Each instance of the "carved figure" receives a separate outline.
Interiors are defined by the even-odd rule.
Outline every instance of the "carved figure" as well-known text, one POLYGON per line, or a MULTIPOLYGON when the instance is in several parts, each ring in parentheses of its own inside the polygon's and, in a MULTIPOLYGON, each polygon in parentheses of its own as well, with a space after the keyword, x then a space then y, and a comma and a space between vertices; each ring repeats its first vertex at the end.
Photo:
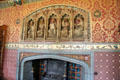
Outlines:
POLYGON ((33 38, 34 36, 34 21, 31 19, 28 23, 27 34, 27 38, 33 38))
POLYGON ((44 18, 40 18, 38 22, 37 31, 37 37, 40 37, 38 38, 43 37, 44 37, 44 29, 45 27, 44 18))
POLYGON ((57 23, 56 18, 52 17, 49 19, 48 32, 48 36, 51 37, 55 37, 57 33, 57 23))
POLYGON ((81 16, 76 16, 75 20, 74 21, 74 37, 83 37, 84 27, 83 22, 84 18, 81 16))
POLYGON ((70 30, 70 25, 69 18, 65 17, 66 18, 63 18, 62 22, 61 33, 61 37, 68 38, 69 36, 70 31, 69 33, 70 30))

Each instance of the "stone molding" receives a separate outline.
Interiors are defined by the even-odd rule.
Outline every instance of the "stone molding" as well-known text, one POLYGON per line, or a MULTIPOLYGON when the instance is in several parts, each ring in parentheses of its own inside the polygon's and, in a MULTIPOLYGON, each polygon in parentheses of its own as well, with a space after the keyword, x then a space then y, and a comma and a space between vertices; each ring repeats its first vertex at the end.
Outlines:
POLYGON ((8 43, 7 45, 6 43, 6 48, 15 49, 42 49, 40 50, 44 49, 43 50, 49 49, 56 50, 120 50, 120 44, 115 44, 109 43, 103 44, 105 43, 92 43, 94 44, 88 43, 89 44, 83 43, 85 44, 79 43, 8 43))

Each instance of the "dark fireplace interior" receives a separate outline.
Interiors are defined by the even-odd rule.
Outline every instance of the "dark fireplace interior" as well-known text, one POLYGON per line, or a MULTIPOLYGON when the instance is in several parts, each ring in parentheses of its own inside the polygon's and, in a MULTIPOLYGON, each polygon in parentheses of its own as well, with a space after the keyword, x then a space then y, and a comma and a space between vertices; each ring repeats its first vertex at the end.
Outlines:
POLYGON ((24 67, 24 72, 23 76, 24 80, 82 80, 82 69, 81 65, 73 63, 60 60, 54 59, 36 59, 38 60, 33 60, 25 62, 24 67))

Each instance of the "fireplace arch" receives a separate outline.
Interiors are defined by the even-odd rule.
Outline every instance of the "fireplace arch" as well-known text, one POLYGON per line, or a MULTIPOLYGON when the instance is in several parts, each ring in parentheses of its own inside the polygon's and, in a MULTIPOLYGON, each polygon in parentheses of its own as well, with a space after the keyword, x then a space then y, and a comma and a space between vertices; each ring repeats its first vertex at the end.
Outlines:
POLYGON ((51 59, 55 59, 69 62, 77 64, 80 64, 82 67, 84 72, 82 74, 84 75, 83 80, 91 80, 90 74, 91 75, 90 67, 87 65, 89 64, 87 64, 83 61, 72 58, 62 56, 54 55, 38 55, 36 56, 32 56, 24 58, 23 59, 21 62, 20 67, 21 72, 20 73, 20 80, 24 80, 23 77, 24 73, 23 75, 24 69, 24 65, 26 61, 28 61, 38 59, 46 59, 50 58, 51 59))

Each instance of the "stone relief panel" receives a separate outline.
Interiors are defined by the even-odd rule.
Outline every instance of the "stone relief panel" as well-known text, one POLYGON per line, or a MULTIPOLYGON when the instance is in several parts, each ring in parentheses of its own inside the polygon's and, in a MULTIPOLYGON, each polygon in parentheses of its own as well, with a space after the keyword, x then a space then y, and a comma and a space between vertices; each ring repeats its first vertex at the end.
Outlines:
POLYGON ((40 38, 44 39, 44 37, 45 33, 44 35, 45 27, 45 21, 44 17, 41 16, 38 20, 37 23, 36 34, 36 38, 40 39, 40 38))
POLYGON ((25 38, 30 40, 34 39, 34 26, 35 28, 34 24, 35 24, 33 19, 30 19, 27 24, 26 31, 26 36, 25 34, 26 37, 25 38))
POLYGON ((74 23, 73 36, 74 34, 73 38, 76 39, 80 40, 84 40, 84 17, 82 15, 78 14, 74 17, 74 23))
POLYGON ((57 5, 56 6, 52 6, 43 8, 31 14, 24 19, 24 24, 22 34, 23 37, 22 38, 23 41, 32 41, 30 40, 37 41, 35 40, 42 41, 54 41, 58 42, 63 41, 77 41, 86 42, 90 41, 90 26, 89 13, 82 9, 77 8, 69 6, 57 5))
POLYGON ((57 35, 57 15, 53 14, 49 16, 48 21, 47 36, 47 38, 50 39, 56 39, 57 35))
POLYGON ((61 39, 65 40, 70 38, 70 16, 66 14, 64 14, 61 19, 61 30, 60 28, 61 39))

